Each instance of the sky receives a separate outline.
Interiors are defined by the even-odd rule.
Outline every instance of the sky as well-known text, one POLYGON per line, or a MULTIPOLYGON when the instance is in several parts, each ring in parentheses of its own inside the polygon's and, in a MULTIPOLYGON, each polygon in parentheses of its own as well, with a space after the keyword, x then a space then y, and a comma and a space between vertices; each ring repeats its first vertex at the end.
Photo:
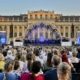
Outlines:
POLYGON ((25 14, 29 11, 46 10, 44 11, 53 11, 59 14, 70 15, 80 15, 80 0, 0 0, 0 15, 14 15, 25 14))

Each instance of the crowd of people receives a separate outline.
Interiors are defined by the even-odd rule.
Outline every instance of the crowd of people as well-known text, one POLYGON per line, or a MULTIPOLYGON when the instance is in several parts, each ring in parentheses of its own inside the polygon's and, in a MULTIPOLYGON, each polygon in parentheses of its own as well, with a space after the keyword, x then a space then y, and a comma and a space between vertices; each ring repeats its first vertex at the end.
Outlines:
POLYGON ((80 80, 79 74, 80 72, 80 48, 78 47, 79 48, 74 47, 70 47, 66 48, 68 47, 54 46, 34 46, 18 47, 13 47, 9 45, 8 46, 4 46, 4 48, 0 48, 0 80, 80 80))

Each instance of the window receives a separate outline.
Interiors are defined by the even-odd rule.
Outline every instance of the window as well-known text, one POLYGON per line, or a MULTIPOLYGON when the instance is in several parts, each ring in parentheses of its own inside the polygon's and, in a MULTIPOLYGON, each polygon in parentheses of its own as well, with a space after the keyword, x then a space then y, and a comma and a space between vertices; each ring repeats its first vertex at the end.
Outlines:
POLYGON ((21 25, 19 28, 22 29, 21 25))
POLYGON ((2 28, 0 25, 0 30, 1 32, 2 28))
POLYGON ((14 33, 13 28, 13 24, 11 24, 10 27, 10 31, 9 35, 10 33, 10 38, 13 38, 13 31, 14 33))
POLYGON ((24 19, 24 21, 27 21, 28 20, 26 16, 24 19))
POLYGON ((40 19, 42 19, 42 15, 40 15, 40 19))
POLYGON ((9 17, 9 21, 12 21, 12 17, 9 17))
POLYGON ((48 17, 49 16, 45 15, 45 19, 48 19, 48 17))
POLYGON ((50 19, 53 19, 53 15, 50 15, 50 19))
POLYGON ((27 29, 27 27, 24 28, 27 29))
POLYGON ((79 29, 77 26, 76 29, 79 29))
POLYGON ((62 25, 61 28, 62 29, 63 29, 62 25))
POLYGON ((14 21, 17 21, 17 17, 14 17, 14 21))
POLYGON ((65 18, 63 18, 63 22, 65 22, 65 18))
POLYGON ((68 33, 66 33, 66 37, 68 37, 68 33))
POLYGON ((68 27, 65 28, 68 29, 68 27))
POLYGON ((71 28, 71 38, 74 38, 74 32, 75 34, 74 29, 74 25, 72 23, 71 28))
POLYGON ((30 19, 32 19, 32 15, 30 15, 30 19))
POLYGON ((61 33, 61 36, 63 36, 63 33, 61 33))
POLYGON ((15 31, 14 36, 15 37, 17 37, 17 33, 15 31))
POLYGON ((14 28, 17 29, 16 25, 14 28))
POLYGON ((8 27, 4 26, 4 30, 6 30, 6 28, 8 27))
POLYGON ((38 17, 36 13, 35 18, 36 20, 38 17))
POLYGON ((22 36, 22 33, 20 31, 19 36, 22 36))

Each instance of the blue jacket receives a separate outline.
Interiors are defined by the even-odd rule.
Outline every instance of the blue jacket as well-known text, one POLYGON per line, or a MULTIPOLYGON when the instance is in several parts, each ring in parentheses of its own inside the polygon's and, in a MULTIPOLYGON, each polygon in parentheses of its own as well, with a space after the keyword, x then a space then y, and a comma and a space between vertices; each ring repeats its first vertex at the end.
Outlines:
POLYGON ((55 69, 57 68, 53 69, 49 71, 48 70, 45 74, 45 80, 58 80, 57 75, 57 69, 55 69))
POLYGON ((80 60, 80 52, 78 52, 77 56, 80 60))
POLYGON ((7 80, 18 80, 17 77, 17 75, 13 72, 14 73, 10 72, 12 73, 6 73, 5 76, 7 80))
POLYGON ((0 73, 0 80, 3 80, 4 78, 4 73, 0 73))

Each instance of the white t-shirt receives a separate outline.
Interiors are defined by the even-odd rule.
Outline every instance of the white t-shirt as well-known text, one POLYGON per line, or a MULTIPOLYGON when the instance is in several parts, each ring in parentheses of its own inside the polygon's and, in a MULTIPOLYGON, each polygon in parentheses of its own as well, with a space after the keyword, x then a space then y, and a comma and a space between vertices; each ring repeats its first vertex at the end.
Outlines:
POLYGON ((15 54, 14 56, 11 50, 8 50, 7 55, 5 58, 7 59, 10 58, 12 60, 16 59, 15 58, 15 54))
POLYGON ((73 58, 70 58, 71 63, 78 63, 79 61, 80 60, 76 57, 71 57, 73 58))

